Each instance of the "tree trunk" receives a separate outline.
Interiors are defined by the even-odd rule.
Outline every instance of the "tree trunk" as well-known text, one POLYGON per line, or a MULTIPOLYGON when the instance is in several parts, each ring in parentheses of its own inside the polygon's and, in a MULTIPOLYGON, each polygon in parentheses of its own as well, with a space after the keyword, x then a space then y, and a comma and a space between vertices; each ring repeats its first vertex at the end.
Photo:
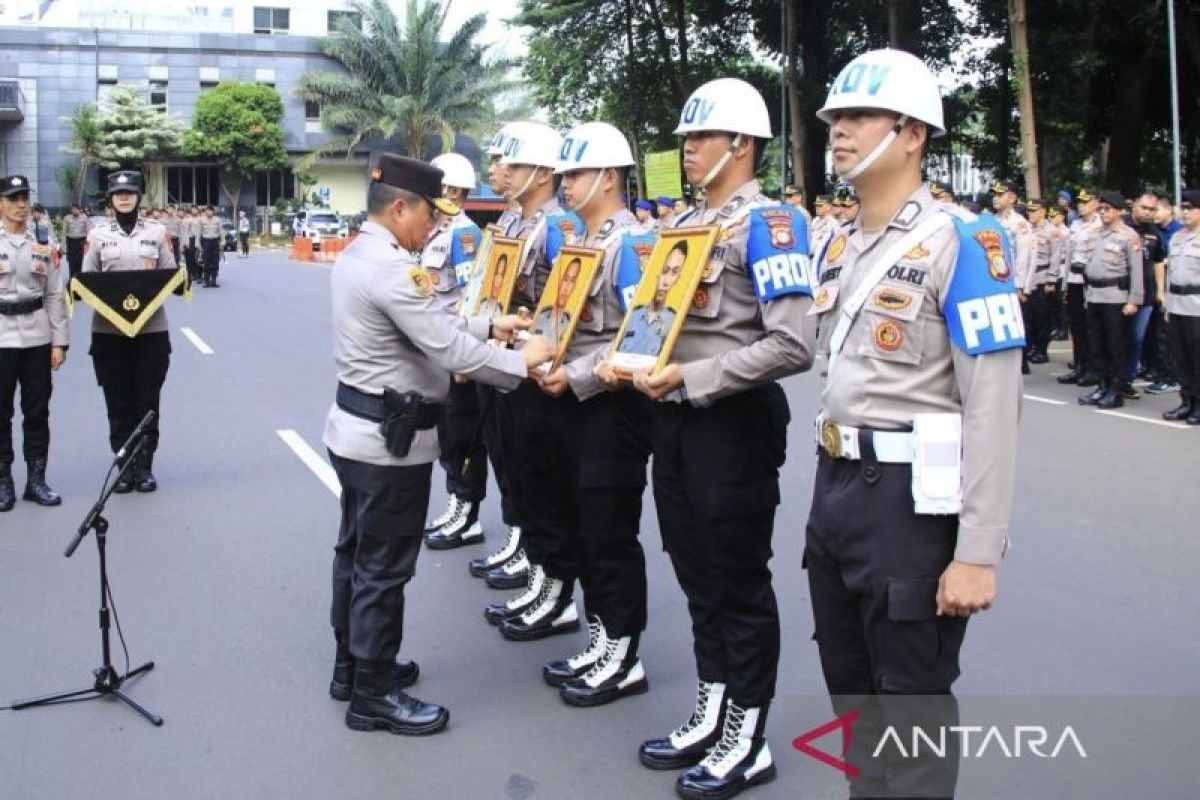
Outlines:
POLYGON ((641 146, 636 136, 631 138, 631 149, 635 164, 638 165, 633 171, 636 184, 637 196, 640 198, 646 198, 646 192, 644 174, 644 161, 641 146))
POLYGON ((674 0, 675 10, 675 18, 678 35, 677 39, 679 50, 679 64, 680 80, 684 91, 691 91, 691 82, 688 51, 689 47, 687 27, 686 0, 674 0))
MULTIPOLYGON (((633 92, 631 107, 634 119, 631 141, 635 165, 634 172, 639 197, 645 197, 644 163, 640 139, 645 127, 645 122, 642 112, 642 93, 633 92)), ((631 80, 634 73, 634 60, 635 46, 633 32, 634 9, 631 0, 623 0, 623 16, 625 44, 626 77, 631 80)))
POLYGON ((918 53, 920 43, 922 19, 920 4, 915 0, 887 0, 888 41, 891 48, 903 50, 914 53, 918 53))
POLYGON ((829 9, 826 0, 799 0, 793 4, 797 10, 796 18, 801 64, 800 87, 800 121, 794 129, 797 133, 797 144, 802 150, 801 164, 806 188, 814 196, 827 190, 825 162, 827 137, 825 126, 814 115, 823 103, 830 78, 829 71, 830 58, 828 25, 829 9))
MULTIPOLYGON (((786 80, 786 94, 791 141, 791 159, 793 180, 809 203, 813 200, 809 195, 803 160, 804 145, 808 131, 804 125, 801 104, 800 81, 797 62, 799 54, 799 14, 796 4, 784 2, 785 19, 784 64, 786 80)), ((782 146, 787 150, 788 142, 784 141, 782 146)))
POLYGON ((80 159, 79 173, 77 177, 77 183, 75 189, 75 201, 77 205, 83 205, 83 196, 86 189, 88 174, 90 167, 90 159, 86 156, 81 156, 80 159))
POLYGON ((683 106, 686 96, 676 65, 676 61, 672 54, 669 40, 667 36, 659 3, 659 0, 649 0, 644 4, 650 9, 650 16, 656 39, 659 53, 658 61, 665 67, 668 79, 673 90, 678 108, 683 106))
POLYGON ((236 209, 243 182, 242 176, 228 169, 223 169, 221 177, 221 186, 224 193, 229 200, 231 220, 236 209))
POLYGON ((1009 20, 1020 113, 1021 144, 1025 176, 1025 185, 1027 196, 1040 197, 1041 193, 1036 134, 1027 31, 1026 0, 1008 0, 1009 20))
POLYGON ((1126 196, 1132 196, 1141 186, 1141 160, 1145 107, 1146 76, 1149 59, 1143 58, 1119 70, 1113 106, 1120 111, 1113 115, 1110 144, 1105 165, 1105 180, 1107 184, 1124 192, 1126 196))

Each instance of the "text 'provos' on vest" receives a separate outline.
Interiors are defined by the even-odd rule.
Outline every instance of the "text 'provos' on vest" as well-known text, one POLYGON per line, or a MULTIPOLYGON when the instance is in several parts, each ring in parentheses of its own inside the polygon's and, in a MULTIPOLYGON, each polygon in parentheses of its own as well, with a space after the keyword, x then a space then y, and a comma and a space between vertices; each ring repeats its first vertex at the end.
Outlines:
POLYGON ((966 348, 969 353, 982 348, 987 351, 998 349, 1011 343, 1023 342, 1025 335, 1022 315, 1017 297, 1012 292, 979 297, 959 302, 956 308, 966 348))

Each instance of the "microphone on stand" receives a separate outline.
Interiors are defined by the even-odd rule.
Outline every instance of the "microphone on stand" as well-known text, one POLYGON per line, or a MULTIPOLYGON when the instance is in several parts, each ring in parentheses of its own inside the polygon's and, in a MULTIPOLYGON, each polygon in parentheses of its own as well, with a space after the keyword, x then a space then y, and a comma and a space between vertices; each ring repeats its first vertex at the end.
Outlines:
POLYGON ((114 462, 119 465, 123 462, 127 455, 136 445, 139 440, 147 433, 149 428, 154 422, 157 416, 155 411, 149 410, 115 455, 114 462))

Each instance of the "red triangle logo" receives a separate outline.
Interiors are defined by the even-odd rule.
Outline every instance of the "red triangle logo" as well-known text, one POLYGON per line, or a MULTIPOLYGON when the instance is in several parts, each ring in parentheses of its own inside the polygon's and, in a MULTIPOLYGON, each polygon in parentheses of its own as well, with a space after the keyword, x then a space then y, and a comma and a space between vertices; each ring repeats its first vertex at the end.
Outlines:
POLYGON ((799 736, 792 741, 793 747, 802 753, 842 772, 852 779, 858 777, 860 773, 858 768, 842 759, 848 750, 852 740, 852 726, 859 716, 859 710, 855 709, 799 736), (815 747, 809 743, 839 729, 842 731, 842 744, 841 751, 837 757, 815 747))

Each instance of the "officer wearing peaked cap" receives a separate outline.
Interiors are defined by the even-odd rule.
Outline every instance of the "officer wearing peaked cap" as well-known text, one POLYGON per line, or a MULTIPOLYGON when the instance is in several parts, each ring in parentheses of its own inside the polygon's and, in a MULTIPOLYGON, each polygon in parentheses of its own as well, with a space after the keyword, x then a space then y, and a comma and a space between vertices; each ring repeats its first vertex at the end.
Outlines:
POLYGON ((1026 287, 1023 293, 1027 339, 1029 343, 1027 359, 1032 364, 1044 364, 1049 362, 1047 350, 1051 339, 1057 300, 1056 285, 1059 275, 1063 237, 1059 228, 1047 219, 1047 205, 1041 198, 1030 198, 1025 202, 1034 239, 1033 251, 1028 272, 1022 283, 1026 287))
MULTIPOLYGON (((991 187, 992 206, 996 216, 1007 232, 1014 254, 1014 276, 1023 304, 1027 303, 1028 294, 1025 290, 1025 280, 1031 273, 1034 239, 1032 229, 1027 220, 1017 211, 1017 205, 1020 199, 1020 188, 1015 182, 996 180, 991 187)), ((1022 361, 1022 372, 1029 373, 1027 360, 1022 361)), ((1022 314, 1028 313, 1023 309, 1022 314)))
MULTIPOLYGON (((721 78, 698 87, 682 109, 676 133, 684 137, 683 164, 690 184, 705 190, 705 198, 675 226, 715 225, 722 229, 667 366, 656 373, 634 372, 632 385, 655 401, 652 422, 654 496, 664 545, 689 604, 698 677, 696 706, 688 719, 667 736, 642 743, 639 754, 643 764, 654 769, 690 768, 677 779, 677 792, 685 798, 729 797, 774 777, 776 768, 763 734, 769 705, 774 695, 779 653, 779 617, 769 568, 775 516, 779 501, 778 470, 784 461, 790 409, 777 380, 811 367, 814 321, 805 313, 811 304, 807 224, 794 207, 769 201, 753 178, 763 150, 772 135, 766 105, 757 91, 742 80, 721 78)), ((599 377, 616 385, 613 367, 607 361, 596 368, 599 377)))
POLYGON ((1067 373, 1057 377, 1058 383, 1092 387, 1097 385, 1099 377, 1090 361, 1091 357, 1088 345, 1085 306, 1086 268, 1099 237, 1103 225, 1097 210, 1098 198, 1087 189, 1081 189, 1077 197, 1078 218, 1070 224, 1065 257, 1067 267, 1066 294, 1068 326, 1072 343, 1073 368, 1067 373))
POLYGON ((436 210, 453 215, 458 209, 442 198, 442 171, 416 159, 383 154, 368 189, 368 218, 356 239, 335 261, 331 278, 335 359, 338 381, 336 400, 327 415, 324 440, 341 485, 342 518, 333 564, 333 595, 330 618, 338 647, 330 695, 351 701, 345 719, 349 728, 417 735, 439 732, 449 720, 447 709, 409 697, 402 689, 416 678, 416 665, 395 661, 402 640, 405 586, 414 573, 429 496, 432 462, 438 455, 436 427, 453 372, 509 390, 520 384, 529 371, 553 355, 554 346, 543 337, 532 337, 521 353, 491 347, 484 341, 490 334, 510 339, 519 325, 515 318, 462 318, 446 313, 417 257, 434 226, 436 210))
MULTIPOLYGON (((158 483, 151 469, 158 445, 161 420, 160 397, 169 367, 171 348, 165 309, 159 308, 134 337, 127 337, 98 313, 93 314, 91 353, 97 381, 103 391, 108 414, 110 448, 116 453, 149 410, 156 414, 138 462, 116 485, 115 492, 154 492, 158 483)), ((82 272, 117 272, 149 269, 174 270, 176 266, 167 231, 160 223, 138 216, 145 186, 140 172, 123 170, 108 175, 106 194, 114 213, 113 221, 90 230, 82 272)))
POLYGON ((1180 384, 1180 405, 1163 414, 1164 420, 1185 421, 1190 425, 1200 425, 1200 190, 1186 190, 1182 194, 1181 210, 1184 226, 1172 236, 1165 275, 1166 291, 1164 307, 1167 316, 1168 334, 1180 384))
POLYGON ((816 213, 810 224, 810 256, 815 258, 820 252, 837 226, 837 222, 833 214, 833 208, 832 201, 829 195, 819 195, 815 198, 814 205, 816 213))
POLYGON ((49 445, 49 404, 52 388, 51 373, 64 363, 69 334, 60 270, 47 245, 39 243, 27 226, 30 196, 29 182, 23 175, 0 177, 0 512, 12 510, 16 500, 11 468, 14 458, 11 429, 16 391, 20 390, 23 430, 23 446, 28 478, 23 497, 44 506, 60 505, 62 499, 44 482, 49 445))
POLYGON ((932 72, 912 54, 880 49, 856 57, 835 79, 819 118, 829 124, 834 166, 840 177, 852 181, 863 204, 861 219, 848 230, 842 245, 827 248, 813 313, 821 317, 820 350, 830 361, 816 433, 820 448, 804 553, 821 665, 837 714, 859 713, 846 761, 860 768, 850 785, 852 797, 953 796, 958 753, 927 760, 872 757, 887 725, 936 737, 940 726, 957 724, 957 708, 950 690, 959 673, 959 651, 970 615, 989 608, 995 598, 995 566, 1005 551, 1016 475, 1017 429, 1021 389, 1019 366, 1024 340, 1012 276, 1013 262, 1000 225, 936 201, 921 180, 921 162, 930 138, 945 133, 940 92, 932 72), (913 706, 888 696, 921 695, 913 706), (882 76, 868 91, 867 74, 882 76))

